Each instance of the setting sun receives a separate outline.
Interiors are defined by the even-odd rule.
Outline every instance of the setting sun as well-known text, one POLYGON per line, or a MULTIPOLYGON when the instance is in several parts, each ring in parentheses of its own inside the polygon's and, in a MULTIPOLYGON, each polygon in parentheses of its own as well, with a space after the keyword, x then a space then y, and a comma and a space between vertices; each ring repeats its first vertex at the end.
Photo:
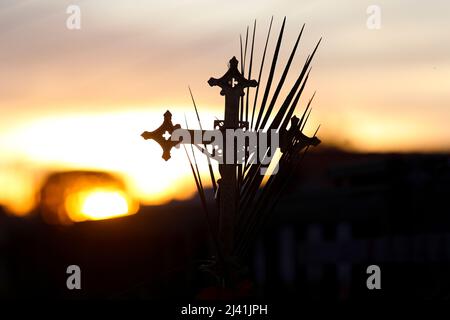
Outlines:
POLYGON ((121 192, 110 190, 94 190, 86 192, 81 192, 77 194, 69 196, 66 202, 69 216, 73 221, 94 220, 98 220, 124 216, 134 213, 130 209, 127 198, 127 196, 121 192))
POLYGON ((108 173, 96 171, 74 171, 70 172, 63 172, 50 175, 45 182, 40 193, 40 209, 47 223, 56 224, 69 225, 75 222, 80 222, 90 220, 100 220, 126 216, 137 213, 139 209, 139 202, 129 193, 127 188, 120 177, 108 173))

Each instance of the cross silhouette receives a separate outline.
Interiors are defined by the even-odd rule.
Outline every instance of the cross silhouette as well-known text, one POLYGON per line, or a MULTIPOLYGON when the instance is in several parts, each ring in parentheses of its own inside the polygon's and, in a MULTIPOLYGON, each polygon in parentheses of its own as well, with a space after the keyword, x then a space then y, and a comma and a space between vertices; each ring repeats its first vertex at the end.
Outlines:
MULTIPOLYGON (((240 98, 245 94, 244 89, 248 87, 255 87, 259 84, 254 80, 248 80, 238 71, 238 61, 234 56, 229 62, 229 70, 220 78, 210 78, 208 82, 210 86, 217 86, 221 88, 220 94, 225 97, 225 105, 224 120, 218 120, 214 121, 214 127, 217 130, 209 130, 213 133, 218 130, 225 137, 224 132, 228 129, 233 129, 248 128, 248 123, 239 120, 239 108, 240 98)), ((224 163, 224 160, 219 166, 219 170, 221 177, 218 190, 219 200, 219 226, 218 237, 220 241, 222 254, 226 257, 230 257, 232 253, 234 233, 235 216, 237 212, 237 200, 239 196, 239 192, 237 186, 237 169, 238 167, 236 163, 224 163)), ((170 150, 175 146, 181 143, 193 143, 195 136, 199 134, 203 137, 207 130, 190 130, 182 129, 179 124, 173 125, 171 120, 172 115, 168 110, 164 115, 164 120, 160 127, 154 131, 150 132, 144 131, 141 136, 145 139, 152 139, 159 143, 163 150, 163 158, 167 161, 170 157, 170 150), (174 131, 180 137, 191 137, 191 139, 173 139, 174 131)), ((280 135, 280 148, 282 152, 289 141, 295 139, 305 145, 317 145, 321 141, 314 137, 309 138, 299 131, 297 126, 299 119, 295 116, 291 118, 291 125, 289 130, 281 130, 280 135)), ((226 158, 226 154, 231 152, 235 155, 238 148, 245 148, 245 146, 237 146, 233 144, 235 150, 226 150, 226 140, 223 144, 223 150, 216 150, 222 157, 226 158)), ((213 144, 215 150, 217 146, 211 141, 204 140, 195 142, 201 144, 213 144)))

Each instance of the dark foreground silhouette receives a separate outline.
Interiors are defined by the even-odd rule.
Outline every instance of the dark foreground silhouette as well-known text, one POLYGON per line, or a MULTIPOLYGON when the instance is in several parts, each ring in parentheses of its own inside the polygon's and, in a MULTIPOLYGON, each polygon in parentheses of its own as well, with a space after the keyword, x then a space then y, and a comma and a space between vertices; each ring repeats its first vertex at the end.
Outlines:
MULTIPOLYGON (((368 155, 347 153, 334 150, 310 153, 305 159, 301 169, 289 185, 263 235, 249 251, 246 262, 250 269, 248 280, 240 284, 239 288, 246 297, 324 299, 399 299, 411 297, 444 299, 450 297, 450 229, 448 196, 450 186, 449 155, 368 155), (382 291, 371 291, 366 288, 367 267, 373 264, 379 265, 382 273, 382 291)), ((207 299, 215 296, 210 273, 199 268, 210 255, 207 227, 201 209, 201 202, 196 198, 186 202, 174 202, 160 207, 143 207, 137 215, 110 220, 78 223, 71 226, 50 225, 43 222, 37 211, 31 218, 13 218, 0 213, 0 298, 19 298, 32 297, 47 299, 109 298, 114 299, 207 299), (82 290, 68 290, 66 286, 66 267, 73 264, 80 265, 82 272, 82 290)))

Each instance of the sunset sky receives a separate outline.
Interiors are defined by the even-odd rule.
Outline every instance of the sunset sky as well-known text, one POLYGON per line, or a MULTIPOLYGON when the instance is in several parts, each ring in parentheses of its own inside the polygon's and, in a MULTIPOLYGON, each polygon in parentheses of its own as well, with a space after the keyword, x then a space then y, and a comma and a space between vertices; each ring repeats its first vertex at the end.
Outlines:
POLYGON ((173 159, 166 163, 161 158, 161 149, 153 142, 144 141, 140 136, 141 131, 155 129, 162 121, 164 112, 168 109, 174 114, 174 122, 184 125, 185 113, 191 127, 197 127, 187 85, 193 89, 204 126, 211 128, 213 119, 223 117, 223 100, 217 88, 210 88, 206 81, 212 76, 221 76, 226 70, 228 60, 235 54, 239 59, 239 37, 257 19, 256 51, 255 58, 259 64, 270 17, 274 15, 274 28, 268 54, 272 56, 275 37, 285 15, 287 19, 282 58, 283 64, 303 23, 306 27, 293 69, 297 71, 320 37, 324 39, 313 63, 312 73, 301 106, 317 90, 307 134, 321 124, 320 137, 326 143, 361 152, 450 151, 450 2, 446 0, 420 1, 405 0, 349 1, 315 0, 172 1, 168 0, 86 1, 2 0, 0 6, 0 202, 23 211, 45 172, 69 169, 92 169, 118 172, 126 178, 134 195, 146 203, 160 203, 176 197, 183 199, 195 194, 189 166, 182 150, 172 150, 173 159), (66 29, 66 8, 73 3, 81 7, 81 30, 66 29), (381 8, 381 30, 370 30, 367 26, 367 7, 374 4, 381 8))

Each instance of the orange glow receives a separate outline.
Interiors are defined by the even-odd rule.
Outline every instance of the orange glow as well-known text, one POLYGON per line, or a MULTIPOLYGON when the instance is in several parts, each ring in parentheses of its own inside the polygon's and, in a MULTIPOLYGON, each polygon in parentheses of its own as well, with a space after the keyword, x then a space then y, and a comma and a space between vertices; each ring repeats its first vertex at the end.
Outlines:
POLYGON ((73 171, 69 172, 63 172, 50 175, 43 184, 40 194, 40 209, 46 222, 53 224, 69 225, 75 222, 80 222, 88 220, 100 220, 126 216, 137 213, 139 209, 139 205, 132 195, 130 195, 120 177, 108 173, 95 171, 73 171))
POLYGON ((126 194, 118 190, 110 189, 93 189, 93 190, 77 192, 68 196, 65 201, 66 210, 70 219, 75 222, 90 220, 100 220, 121 217, 136 213, 137 209, 136 205, 134 205, 126 194))
MULTIPOLYGON (((171 161, 166 162, 161 158, 162 149, 155 141, 145 141, 140 135, 142 131, 155 129, 161 124, 164 112, 154 112, 131 111, 125 112, 101 114, 71 115, 64 117, 48 117, 35 119, 4 135, 5 139, 0 144, 0 154, 11 156, 13 164, 15 159, 27 158, 34 170, 12 170, 8 167, 0 168, 0 203, 7 204, 7 210, 16 215, 24 215, 36 204, 34 194, 39 187, 31 184, 34 172, 63 172, 69 170, 112 172, 119 173, 128 187, 127 192, 141 203, 147 205, 159 205, 172 200, 187 200, 195 194, 195 187, 187 160, 183 151, 173 148, 171 161)), ((210 112, 205 123, 212 123, 214 118, 210 112)), ((183 115, 179 108, 171 107, 170 110, 178 114, 183 115)), ((90 183, 85 183, 81 189, 96 187, 90 183)), ((195 124, 197 118, 192 118, 188 122, 195 124)), ((74 218, 78 221, 79 213, 74 213, 74 218)), ((175 119, 176 123, 180 123, 180 119, 175 119)), ((208 172, 204 170, 205 178, 208 172)))
POLYGON ((33 184, 33 177, 25 171, 21 173, 20 168, 12 168, 8 167, 7 169, 0 173, 0 205, 4 205, 7 210, 13 213, 17 216, 25 216, 32 210, 35 203, 35 187, 33 184))

